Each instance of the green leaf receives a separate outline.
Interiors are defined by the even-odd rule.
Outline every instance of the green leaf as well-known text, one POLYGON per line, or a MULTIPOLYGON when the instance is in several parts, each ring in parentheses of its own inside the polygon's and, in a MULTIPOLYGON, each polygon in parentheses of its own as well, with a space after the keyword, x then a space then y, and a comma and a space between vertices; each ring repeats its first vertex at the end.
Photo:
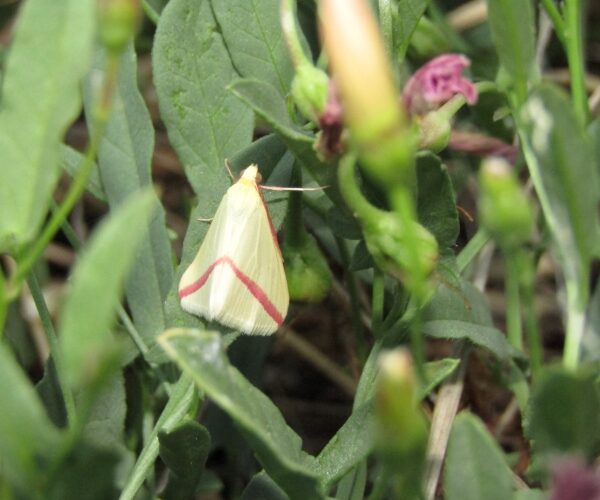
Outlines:
POLYGON ((64 0, 56 3, 43 0, 29 0, 23 5, 3 75, 0 115, 0 210, 0 252, 15 251, 17 246, 32 240, 42 222, 60 171, 62 139, 68 126, 79 115, 81 103, 78 85, 88 65, 94 32, 94 14, 97 3, 92 0, 64 0))
POLYGON ((417 211, 419 220, 436 238, 440 247, 449 249, 454 247, 459 231, 459 226, 454 189, 447 168, 436 155, 429 153, 420 153, 417 157, 417 163, 416 167, 418 179, 417 211))
POLYGON ((535 42, 533 6, 531 0, 487 0, 488 10, 488 19, 492 36, 501 65, 510 79, 510 86, 515 87, 518 101, 524 102, 530 81, 534 82, 538 77, 535 65, 535 42))
POLYGON ((350 471, 347 475, 342 478, 337 487, 335 500, 363 500, 365 497, 365 490, 367 479, 367 469, 366 462, 363 462, 354 469, 350 471))
POLYGON ((381 27, 386 41, 391 41, 390 52, 396 55, 399 60, 403 60, 410 42, 413 33, 416 28, 419 21, 428 6, 429 0, 378 0, 378 8, 381 27))
POLYGON ((598 170, 594 163, 594 151, 589 138, 577 120, 570 100, 565 93, 549 85, 540 85, 529 97, 519 115, 519 126, 525 154, 531 176, 541 203, 545 218, 553 236, 559 260, 569 286, 577 286, 579 306, 583 306, 587 302, 590 259, 598 247, 598 220, 596 215, 600 189, 598 170))
POLYGON ((274 132, 280 136, 294 155, 301 163, 321 185, 332 185, 333 170, 319 160, 313 148, 314 136, 309 135, 293 123, 288 113, 284 99, 278 95, 277 90, 271 85, 265 82, 254 79, 241 79, 233 82, 229 87, 233 93, 246 103, 264 120, 271 126, 274 132))
POLYGON ((172 472, 166 490, 161 496, 166 499, 184 500, 194 498, 194 494, 202 476, 203 471, 210 448, 210 435, 204 426, 195 421, 188 420, 183 422, 169 432, 159 432, 158 438, 160 444, 159 453, 161 458, 172 472))
POLYGON ((33 387, 4 344, 0 342, 0 409, 0 473, 10 482, 30 492, 40 487, 38 473, 49 462, 51 455, 59 444, 59 435, 48 419, 33 387))
POLYGON ((81 440, 69 455, 65 459, 57 470, 58 471, 52 482, 44 492, 43 498, 50 500, 81 499, 90 500, 103 500, 117 498, 118 492, 115 485, 115 472, 118 456, 112 451, 97 445, 93 445, 81 440))
POLYGON ((588 374, 575 374, 554 370, 546 373, 533 392, 525 427, 526 434, 533 442, 534 450, 547 458, 551 455, 571 453, 581 454, 590 459, 595 456, 600 442, 600 398, 597 385, 594 380, 595 376, 588 374))
POLYGON ((482 294, 469 283, 463 280, 462 289, 458 290, 440 284, 433 298, 424 311, 423 333, 435 338, 458 339, 466 339, 474 344, 487 349, 494 353, 499 359, 506 360, 515 357, 522 357, 522 354, 511 346, 503 333, 498 330, 493 326, 488 307, 482 294))
POLYGON ((546 493, 544 491, 537 489, 525 489, 523 490, 519 490, 514 493, 513 500, 545 500, 548 498, 546 493))
POLYGON ((251 142, 253 127, 252 112, 224 88, 238 75, 232 64, 212 12, 210 0, 171 0, 163 10, 155 37, 153 53, 154 80, 159 101, 161 116, 166 125, 170 141, 176 150, 191 184, 202 200, 206 200, 205 208, 215 207, 227 183, 227 176, 223 161, 251 142))
POLYGON ((154 194, 147 191, 134 196, 113 212, 109 218, 99 228, 83 253, 73 273, 70 292, 62 312, 60 342, 63 350, 65 369, 71 384, 78 386, 94 377, 104 358, 115 351, 114 341, 109 333, 119 299, 119 293, 128 272, 133 262, 138 244, 142 239, 153 206, 154 194))
POLYGON ((289 498, 281 488, 263 471, 254 476, 243 492, 240 500, 286 500, 289 498))
POLYGON ((349 418, 325 447, 317 458, 319 473, 327 488, 331 487, 336 483, 358 464, 368 456, 374 445, 374 415, 372 403, 367 403, 353 411, 349 418))
POLYGON ((226 45, 234 65, 241 76, 255 78, 266 82, 278 89, 281 96, 286 96, 289 92, 294 73, 294 69, 288 53, 285 41, 283 37, 279 15, 279 0, 254 1, 242 0, 230 0, 225 2, 220 0, 211 0, 216 18, 219 24, 226 45))
POLYGON ((193 378, 194 382, 222 409, 229 414, 239 427, 265 470, 292 499, 314 499, 325 498, 317 475, 314 458, 302 451, 300 438, 285 422, 280 412, 264 394, 246 380, 237 369, 230 365, 224 353, 221 335, 216 332, 180 329, 171 329, 159 337, 159 343, 184 372, 193 378))
MULTIPOLYGON (((151 170, 154 145, 154 132, 150 115, 137 86, 137 57, 130 45, 122 56, 118 80, 114 94, 113 106, 99 150, 98 157, 99 173, 109 206, 113 209, 121 205, 130 195, 153 185, 151 170)), ((127 281, 126 290, 127 302, 132 314, 135 326, 143 339, 149 344, 153 343, 156 336, 166 328, 163 305, 173 280, 173 259, 171 253, 171 245, 165 224, 165 214, 157 195, 153 195, 153 217, 147 225, 127 281)), ((88 117, 93 115, 93 78, 94 68, 88 80, 84 99, 88 117)), ((100 52, 94 65, 98 68, 105 66, 100 52)))
POLYGON ((444 489, 447 500, 504 500, 512 498, 512 483, 508 467, 504 459, 502 452, 481 421, 475 416, 467 412, 463 412, 456 417, 450 435, 445 463, 444 476, 444 489))
POLYGON ((126 414, 127 410, 124 378, 122 372, 118 371, 109 378, 95 397, 84 427, 84 436, 89 443, 123 452, 125 451, 123 442, 126 414))
POLYGON ((460 359, 452 358, 446 358, 440 360, 428 362, 424 365, 425 371, 425 377, 426 383, 420 387, 418 392, 420 399, 425 398, 436 387, 454 372, 460 363, 460 359))
MULTIPOLYGON (((71 177, 75 177, 83 164, 85 158, 84 154, 69 146, 62 144, 62 167, 71 177)), ((98 199, 105 202, 106 200, 106 195, 99 176, 97 167, 95 164, 91 171, 88 181, 86 189, 98 199)))

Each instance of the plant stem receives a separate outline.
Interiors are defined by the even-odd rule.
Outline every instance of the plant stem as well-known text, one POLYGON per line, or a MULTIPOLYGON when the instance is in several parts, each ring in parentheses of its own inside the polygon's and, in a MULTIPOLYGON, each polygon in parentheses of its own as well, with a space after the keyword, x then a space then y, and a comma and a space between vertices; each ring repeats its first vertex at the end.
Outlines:
POLYGON ((577 293, 576 286, 567 283, 567 302, 568 306, 567 317, 567 324, 565 341, 565 345, 563 353, 563 363, 564 367, 570 370, 576 370, 578 366, 581 341, 583 337, 585 322, 585 306, 581 305, 578 299, 579 294, 577 293))
POLYGON ((27 280, 32 297, 34 301, 44 330, 49 344, 61 392, 64 400, 68 421, 70 427, 75 424, 77 417, 74 397, 67 380, 60 345, 40 286, 34 271, 30 271, 27 280))
POLYGON ((8 310, 9 298, 7 294, 6 285, 4 274, 3 270, 0 264, 0 339, 2 339, 4 335, 4 329, 8 310))
POLYGON ((472 237, 457 257, 457 266, 460 273, 464 272, 467 267, 489 241, 490 237, 483 230, 478 230, 476 234, 472 237))
POLYGON ((154 23, 152 24, 158 25, 158 23, 160 19, 160 14, 152 7, 148 1, 149 0, 142 0, 142 5, 144 12, 149 19, 154 23))
POLYGON ((384 275, 381 270, 375 267, 374 271, 372 287, 372 329, 376 336, 379 336, 381 327, 383 320, 385 291, 384 284, 384 275))
POLYGON ((519 291, 520 270, 519 261, 514 250, 505 252, 505 291, 507 299, 506 310, 506 321, 507 335, 510 343, 517 349, 522 352, 523 350, 521 315, 520 290, 519 291))
POLYGON ((183 373, 173 388, 173 392, 163 411, 157 421, 150 435, 148 440, 138 458, 135 465, 118 500, 133 500, 142 484, 143 484, 150 470, 154 467, 155 461, 159 452, 159 446, 158 435, 160 431, 170 431, 177 425, 196 401, 197 396, 197 392, 191 379, 183 373))
POLYGON ((565 33, 565 25, 564 20, 561 15, 556 5, 553 0, 542 0, 542 4, 552 23, 554 27, 554 30, 557 36, 563 45, 566 46, 565 33))
POLYGON ((525 317, 525 332, 528 344, 528 351, 531 370, 533 381, 537 380, 543 364, 543 348, 538 324, 536 314, 535 304, 534 283, 535 273, 534 262, 530 255, 523 252, 521 255, 521 286, 523 301, 523 309, 525 317))
POLYGON ((576 114, 582 126, 586 127, 589 117, 589 110, 585 82, 585 75, 583 49, 583 25, 582 21, 583 15, 583 4, 582 0, 565 0, 565 7, 564 7, 566 26, 566 48, 571 80, 571 89, 574 108, 576 114))
POLYGON ((19 263, 17 270, 11 281, 11 289, 17 294, 25 278, 65 220, 85 190, 88 180, 95 163, 95 159, 102 139, 109 116, 112 96, 117 79, 120 57, 114 54, 108 56, 106 71, 106 75, 102 89, 96 113, 94 115, 95 123, 92 129, 91 139, 84 158, 83 163, 63 200, 40 235, 19 263))

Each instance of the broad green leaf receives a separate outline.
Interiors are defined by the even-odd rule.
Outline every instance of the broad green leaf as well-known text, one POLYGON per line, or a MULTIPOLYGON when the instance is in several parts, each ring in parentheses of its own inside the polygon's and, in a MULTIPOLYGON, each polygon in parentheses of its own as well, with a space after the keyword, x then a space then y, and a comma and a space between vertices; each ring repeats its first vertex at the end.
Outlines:
POLYGON ((78 86, 89 62, 94 30, 94 14, 97 3, 93 0, 65 0, 57 2, 44 0, 29 0, 23 4, 3 74, 0 116, 0 252, 15 251, 18 246, 32 240, 42 222, 60 171, 61 161, 61 143, 67 128, 80 112, 81 102, 78 86))
POLYGON ((160 344, 185 373, 192 377, 197 386, 203 390, 219 407, 229 414, 237 424, 265 470, 292 499, 315 499, 324 498, 323 490, 318 477, 315 459, 301 450, 301 438, 287 425, 279 411, 265 395, 245 379, 236 368, 230 365, 224 353, 221 336, 218 332, 179 329, 171 329, 159 337, 160 344))
MULTIPOLYGON (((83 164, 85 157, 82 153, 67 145, 62 145, 62 167, 71 177, 75 177, 83 164)), ((87 190, 97 198, 102 201, 106 201, 106 195, 99 176, 97 167, 95 164, 90 173, 87 185, 87 190)))
POLYGON ((331 487, 368 456, 374 445, 374 420, 373 407, 372 403, 366 403, 353 411, 349 418, 325 447, 317 458, 318 468, 319 473, 327 488, 331 487))
MULTIPOLYGON (((114 94, 112 111, 98 152, 98 163, 100 178, 109 206, 113 209, 121 205, 130 195, 153 185, 151 170, 154 145, 154 133, 151 118, 137 86, 137 57, 130 45, 122 56, 118 80, 114 94)), ((173 261, 170 242, 165 225, 165 214, 158 197, 154 194, 152 218, 147 225, 126 284, 126 297, 136 328, 147 343, 153 343, 156 336, 166 328, 163 305, 173 279, 173 261)), ((84 97, 86 111, 89 117, 93 115, 94 106, 93 79, 96 70, 92 69, 84 97)), ((104 66, 100 52, 94 64, 98 69, 104 66)))
POLYGON ((227 183, 227 176, 223 161, 250 143, 253 129, 252 112, 224 88, 238 75, 232 64, 212 12, 210 0, 171 0, 162 12, 154 42, 153 57, 154 80, 159 101, 161 116, 165 123, 169 137, 184 167, 187 177, 201 200, 206 200, 205 209, 215 207, 227 183))
POLYGON ((515 88, 519 103, 526 98, 527 89, 530 83, 536 83, 537 77, 537 70, 535 66, 535 42, 533 6, 531 0, 487 0, 488 10, 488 19, 492 36, 501 65, 510 79, 510 86, 515 88))
POLYGON ((81 440, 77 444, 57 469, 56 473, 52 478, 52 483, 44 490, 42 498, 49 500, 81 499, 90 500, 103 500, 117 498, 118 492, 115 482, 116 468, 118 457, 112 450, 81 440))
POLYGON ((241 500, 286 500, 289 498, 281 488, 263 471, 254 476, 244 490, 240 499, 241 500))
POLYGON ((287 110, 285 101, 273 86, 265 82, 254 79, 241 79, 233 82, 229 87, 233 93, 246 103, 264 120, 270 125, 275 133, 279 135, 299 161, 321 185, 332 185, 331 179, 334 170, 319 160, 313 148, 314 136, 309 135, 298 126, 292 122, 287 110))
POLYGON ((121 288, 136 255, 137 246, 142 239, 154 202, 154 194, 146 191, 133 197, 115 210, 96 232, 94 236, 83 253, 73 273, 70 292, 62 312, 60 341, 63 351, 65 370, 72 385, 77 386, 94 377, 104 357, 115 351, 114 340, 110 334, 110 329, 118 302, 121 288))
POLYGON ((294 74, 294 70, 281 29, 279 14, 280 1, 276 0, 230 0, 226 1, 218 0, 211 0, 216 18, 218 22, 231 59, 237 71, 244 77, 256 78, 269 83, 284 97, 288 94, 294 74))
POLYGON ((456 417, 451 430, 445 462, 444 477, 444 488, 446 500, 506 500, 512 498, 512 482, 509 470, 501 450, 480 420, 475 416, 467 412, 463 412, 456 417))
POLYGON ((590 459, 596 454, 600 440, 600 398, 594 376, 590 374, 574 374, 555 370, 546 374, 535 388, 531 399, 525 427, 526 435, 532 440, 534 450, 543 456, 573 453, 580 454, 590 459))
POLYGON ((41 487, 38 475, 41 466, 47 464, 59 443, 59 435, 48 419, 33 387, 22 370, 4 344, 0 343, 0 412, 0 475, 23 490, 32 492, 41 487))
POLYGON ((194 498, 194 494, 202 476, 203 471, 210 448, 210 435, 205 427, 195 421, 187 420, 168 432, 160 432, 158 436, 160 445, 159 452, 161 458, 169 468, 171 473, 167 487, 161 496, 166 499, 182 500, 194 498))
POLYGON ((117 449, 121 452, 125 451, 123 443, 125 420, 127 410, 125 388, 125 381, 121 372, 117 370, 102 387, 99 393, 95 396, 94 401, 86 420, 83 434, 88 442, 104 447, 109 447, 113 449, 117 449))
POLYGON ((597 206, 600 190, 598 170, 594 164, 594 151, 589 138, 577 120, 570 100, 565 93, 549 85, 540 85, 531 94, 519 114, 518 121, 524 150, 530 173, 540 200, 546 221, 551 231, 560 263, 569 287, 577 287, 579 307, 583 306, 587 301, 590 259, 598 247, 598 229, 597 206))
POLYGON ((459 232, 459 224, 456 206, 455 195, 451 180, 446 167, 436 155, 429 153, 420 153, 417 157, 418 194, 417 199, 417 208, 419 220, 436 238, 440 247, 448 249, 454 246, 459 232))
POLYGON ((443 285, 439 286, 433 298, 424 311, 423 333, 436 338, 459 339, 466 339, 474 344, 487 349, 494 353, 499 359, 507 360, 514 357, 523 357, 520 353, 510 345, 503 333, 496 329, 493 325, 488 307, 482 294, 469 283, 463 280, 461 289, 450 288, 443 285))
POLYGON ((390 54, 394 54, 398 59, 403 60, 412 35, 419 21, 428 5, 429 0, 378 0, 378 8, 381 27, 384 37, 389 46, 390 54))
POLYGON ((514 493, 513 500, 547 500, 548 496, 544 491, 537 489, 526 489, 522 490, 519 490, 514 493))

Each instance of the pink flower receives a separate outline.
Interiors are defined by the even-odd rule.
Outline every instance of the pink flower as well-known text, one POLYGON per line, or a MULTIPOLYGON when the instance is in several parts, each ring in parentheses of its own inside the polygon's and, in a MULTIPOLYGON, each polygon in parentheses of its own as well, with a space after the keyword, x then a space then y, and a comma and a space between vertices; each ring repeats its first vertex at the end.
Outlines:
POLYGON ((445 54, 435 58, 424 65, 410 78, 403 90, 402 97, 407 110, 412 114, 420 115, 437 108, 458 94, 463 95, 468 103, 472 105, 477 101, 477 91, 473 83, 461 75, 462 70, 470 65, 470 60, 464 56, 457 54, 445 54))

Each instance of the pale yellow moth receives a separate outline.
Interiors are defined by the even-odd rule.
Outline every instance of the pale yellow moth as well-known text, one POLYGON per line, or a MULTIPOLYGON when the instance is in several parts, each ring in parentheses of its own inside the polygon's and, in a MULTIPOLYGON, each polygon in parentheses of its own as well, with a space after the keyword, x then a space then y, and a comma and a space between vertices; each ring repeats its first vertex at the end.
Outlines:
POLYGON ((179 287, 179 294, 182 308, 187 312, 198 315, 251 335, 266 335, 274 333, 284 320, 289 306, 289 295, 282 257, 268 210, 259 191, 258 183, 260 178, 257 165, 250 165, 243 172, 239 180, 226 191, 204 240, 194 260, 182 276, 179 287))

